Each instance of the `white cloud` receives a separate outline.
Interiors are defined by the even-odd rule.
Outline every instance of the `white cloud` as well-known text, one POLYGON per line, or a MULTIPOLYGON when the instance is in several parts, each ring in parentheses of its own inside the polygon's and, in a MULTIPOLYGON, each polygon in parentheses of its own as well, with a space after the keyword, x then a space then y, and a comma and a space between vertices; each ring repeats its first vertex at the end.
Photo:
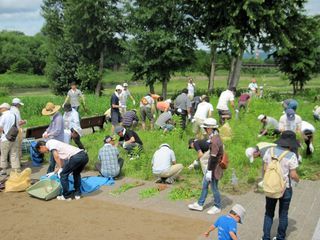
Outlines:
POLYGON ((306 10, 308 15, 315 15, 320 14, 320 1, 318 0, 310 0, 305 4, 305 8, 306 10))
POLYGON ((9 13, 18 12, 33 11, 39 9, 40 9, 40 5, 42 4, 42 0, 0 0, 0 13, 9 13))

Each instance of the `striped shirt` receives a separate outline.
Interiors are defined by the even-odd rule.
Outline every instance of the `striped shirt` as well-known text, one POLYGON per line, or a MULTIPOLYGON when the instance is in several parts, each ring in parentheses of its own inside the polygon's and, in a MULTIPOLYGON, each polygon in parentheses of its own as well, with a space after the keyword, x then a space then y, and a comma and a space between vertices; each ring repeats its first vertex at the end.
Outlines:
POLYGON ((133 110, 125 112, 122 119, 123 125, 123 126, 127 127, 131 127, 134 120, 135 121, 139 121, 139 120, 136 113, 133 110))
POLYGON ((120 171, 120 167, 118 161, 118 157, 119 153, 118 149, 110 144, 106 143, 99 151, 98 160, 101 161, 101 172, 104 177, 114 177, 118 175, 120 171))

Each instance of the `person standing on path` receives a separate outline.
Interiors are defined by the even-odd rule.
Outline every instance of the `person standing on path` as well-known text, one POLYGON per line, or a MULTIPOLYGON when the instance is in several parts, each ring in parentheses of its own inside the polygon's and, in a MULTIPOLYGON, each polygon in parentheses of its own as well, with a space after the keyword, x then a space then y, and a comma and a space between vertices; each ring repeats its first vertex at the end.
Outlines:
POLYGON ((273 238, 273 240, 282 240, 286 239, 286 232, 288 224, 288 213, 293 192, 292 189, 292 181, 299 182, 299 177, 295 169, 298 167, 298 161, 296 155, 292 150, 298 147, 295 133, 291 131, 284 131, 278 141, 276 141, 277 147, 272 148, 268 149, 263 158, 265 172, 275 155, 278 159, 281 155, 285 154, 280 162, 283 178, 285 181, 285 190, 282 196, 277 199, 266 196, 265 214, 264 218, 263 229, 263 235, 262 240, 270 240, 271 236, 270 234, 273 222, 275 207, 276 209, 277 202, 279 202, 279 223, 276 237, 273 238))
POLYGON ((51 139, 46 142, 42 141, 39 141, 36 146, 37 151, 44 154, 50 151, 54 157, 57 167, 53 169, 54 170, 46 175, 49 177, 57 173, 60 179, 63 191, 62 190, 62 195, 56 197, 59 200, 65 200, 70 201, 73 196, 78 201, 81 197, 81 173, 88 162, 88 157, 87 153, 83 150, 68 144, 52 139, 51 139), (72 173, 74 181, 74 192, 69 191, 69 183, 68 176, 72 173))
POLYGON ((202 211, 208 192, 208 188, 210 184, 214 199, 214 206, 206 213, 211 214, 216 214, 221 212, 221 198, 218 186, 219 179, 222 177, 223 171, 218 163, 221 159, 223 155, 224 150, 223 148, 223 144, 219 135, 217 122, 214 118, 209 118, 204 121, 203 127, 207 133, 209 137, 211 143, 210 148, 210 155, 208 163, 208 168, 206 173, 203 178, 202 185, 202 190, 201 195, 197 202, 187 205, 190 210, 202 211))
POLYGON ((85 110, 86 111, 85 99, 83 94, 81 90, 77 89, 77 84, 74 82, 72 82, 71 85, 71 89, 68 91, 67 96, 65 100, 63 105, 67 103, 68 102, 70 102, 72 108, 76 110, 77 111, 79 111, 80 105, 80 98, 82 102, 85 110))
POLYGON ((1 162, 0 167, 3 169, 0 171, 0 175, 4 175, 5 177, 8 173, 7 174, 8 162, 8 155, 9 155, 11 166, 12 169, 16 171, 20 171, 20 163, 18 155, 18 137, 13 141, 9 141, 9 140, 6 135, 8 133, 12 126, 16 125, 16 118, 14 114, 10 111, 10 105, 7 103, 2 103, 0 106, 0 113, 2 114, 0 118, 0 123, 1 145, 1 162))
POLYGON ((12 100, 12 104, 10 110, 15 116, 16 118, 16 123, 18 127, 19 131, 18 138, 18 152, 19 160, 21 160, 22 156, 22 149, 21 149, 23 138, 23 130, 22 126, 26 124, 27 121, 26 120, 22 120, 21 116, 20 111, 21 106, 24 106, 24 104, 19 98, 15 98, 12 100))
MULTIPOLYGON (((62 107, 59 105, 54 105, 53 103, 49 102, 46 105, 46 107, 42 109, 42 115, 49 116, 50 116, 51 121, 48 128, 46 130, 42 135, 45 140, 54 139, 59 141, 64 142, 64 122, 63 117, 59 110, 62 107)), ((50 158, 49 166, 47 171, 48 173, 54 171, 54 169, 56 164, 53 156, 51 153, 50 158)))

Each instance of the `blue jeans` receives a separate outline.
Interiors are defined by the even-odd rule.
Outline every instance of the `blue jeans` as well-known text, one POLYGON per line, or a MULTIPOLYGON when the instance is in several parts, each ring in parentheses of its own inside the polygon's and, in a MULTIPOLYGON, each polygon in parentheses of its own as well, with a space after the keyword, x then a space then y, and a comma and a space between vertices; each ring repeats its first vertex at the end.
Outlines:
POLYGON ((80 152, 74 155, 67 161, 63 167, 63 170, 60 175, 60 178, 63 191, 63 195, 66 199, 72 196, 72 192, 70 191, 69 190, 69 183, 68 176, 72 173, 73 173, 74 183, 75 195, 80 197, 81 193, 80 187, 81 185, 81 178, 80 174, 81 172, 84 168, 88 161, 88 156, 86 155, 88 154, 83 151, 80 152))
POLYGON ((214 206, 215 206, 220 209, 221 207, 221 198, 220 193, 218 187, 218 180, 214 179, 210 182, 207 181, 205 175, 203 178, 202 186, 202 190, 201 195, 198 201, 199 206, 203 206, 205 202, 208 192, 208 188, 210 184, 211 188, 213 194, 214 202, 214 206))
POLYGON ((292 196, 292 188, 287 188, 284 193, 282 197, 280 199, 274 199, 266 197, 266 205, 265 209, 266 209, 265 213, 263 229, 263 240, 269 240, 271 239, 270 232, 272 227, 273 221, 274 213, 278 200, 279 200, 279 223, 277 233, 277 240, 284 240, 286 236, 286 231, 288 224, 288 212, 292 196))

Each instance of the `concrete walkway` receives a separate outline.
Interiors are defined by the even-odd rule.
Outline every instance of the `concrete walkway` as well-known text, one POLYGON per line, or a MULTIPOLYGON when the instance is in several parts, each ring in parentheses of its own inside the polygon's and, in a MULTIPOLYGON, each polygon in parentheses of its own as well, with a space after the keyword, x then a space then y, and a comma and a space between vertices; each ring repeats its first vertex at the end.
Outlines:
MULTIPOLYGON (((116 181, 115 185, 103 187, 98 191, 86 197, 90 197, 108 202, 129 206, 133 208, 138 208, 190 218, 208 221, 208 226, 222 214, 226 214, 231 208, 233 204, 238 203, 242 204, 246 208, 247 212, 244 220, 244 224, 238 224, 238 235, 240 239, 249 240, 260 239, 262 234, 262 229, 264 213, 265 198, 263 194, 255 193, 252 191, 242 195, 233 195, 222 193, 222 197, 223 209, 222 213, 217 216, 208 215, 206 212, 211 206, 211 195, 207 199, 206 209, 202 212, 190 211, 186 206, 195 200, 181 201, 172 201, 168 199, 168 194, 174 186, 170 186, 153 197, 141 200, 139 194, 140 190, 158 186, 151 182, 127 178, 123 178, 116 181), (144 184, 142 186, 136 187, 118 195, 110 194, 115 190, 125 183, 131 183, 137 181, 144 184)), ((287 240, 320 240, 320 181, 301 181, 294 189, 293 198, 290 206, 289 215, 289 224, 287 232, 287 240)), ((40 168, 33 168, 32 178, 38 178, 45 173, 47 166, 40 168)), ((277 209, 272 230, 272 236, 275 236, 278 222, 277 209)), ((85 172, 83 176, 96 176, 98 172, 85 172)), ((205 239, 200 232, 198 239, 205 239)), ((216 236, 215 232, 212 236, 216 236)))

